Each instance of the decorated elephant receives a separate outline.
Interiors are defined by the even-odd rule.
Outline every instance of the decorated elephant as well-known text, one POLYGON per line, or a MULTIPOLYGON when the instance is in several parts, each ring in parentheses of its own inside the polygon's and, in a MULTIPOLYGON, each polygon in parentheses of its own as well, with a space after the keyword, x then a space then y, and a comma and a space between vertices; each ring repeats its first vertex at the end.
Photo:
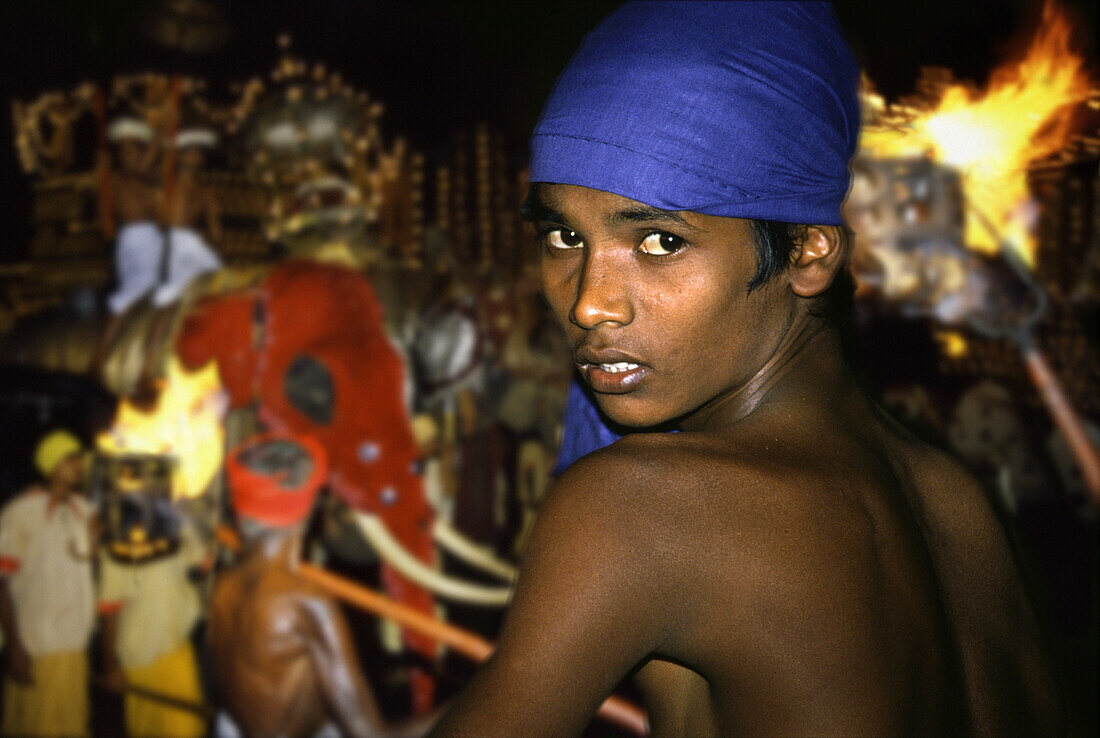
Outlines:
MULTIPOLYGON (((419 452, 412 433, 404 390, 406 375, 402 357, 383 330, 382 309, 368 281, 357 270, 298 258, 282 263, 249 286, 199 300, 180 321, 174 349, 185 365, 195 368, 215 359, 232 408, 254 406, 261 423, 271 430, 311 436, 325 446, 330 458, 329 489, 353 509, 361 531, 383 560, 382 577, 390 595, 429 614, 434 610, 433 593, 470 604, 504 605, 510 590, 506 587, 485 587, 447 578, 435 569, 436 542, 458 551, 463 559, 495 564, 443 525, 437 525, 425 496, 417 465, 419 452)), ((404 641, 424 656, 436 654, 434 642, 406 631, 404 641)), ((498 575, 510 578, 513 572, 495 562, 498 575)), ((417 702, 431 699, 422 686, 417 702)))

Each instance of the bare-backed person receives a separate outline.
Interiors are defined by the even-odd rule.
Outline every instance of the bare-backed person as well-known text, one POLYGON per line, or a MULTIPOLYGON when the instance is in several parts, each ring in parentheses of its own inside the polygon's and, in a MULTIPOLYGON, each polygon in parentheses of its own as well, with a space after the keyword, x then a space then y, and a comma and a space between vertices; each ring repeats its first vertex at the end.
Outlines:
POLYGON ((858 133, 857 70, 829 4, 788 2, 686 3, 625 4, 588 35, 552 91, 531 140, 529 213, 538 230, 543 289, 569 340, 578 373, 604 416, 620 426, 681 432, 636 432, 580 458, 555 482, 540 512, 496 652, 436 727, 439 735, 567 735, 581 732, 602 700, 628 675, 642 690, 654 735, 1035 735, 1063 733, 1063 715, 1033 613, 1004 533, 978 484, 954 460, 908 435, 863 392, 843 358, 834 314, 850 296, 849 243, 840 214, 858 133))
POLYGON ((305 525, 326 472, 325 451, 313 439, 262 435, 236 449, 227 462, 232 499, 245 542, 240 559, 216 577, 209 610, 208 633, 217 689, 228 714, 220 715, 216 731, 219 736, 266 737, 420 735, 428 728, 431 716, 399 727, 387 724, 363 676, 344 614, 330 595, 297 574, 305 525))

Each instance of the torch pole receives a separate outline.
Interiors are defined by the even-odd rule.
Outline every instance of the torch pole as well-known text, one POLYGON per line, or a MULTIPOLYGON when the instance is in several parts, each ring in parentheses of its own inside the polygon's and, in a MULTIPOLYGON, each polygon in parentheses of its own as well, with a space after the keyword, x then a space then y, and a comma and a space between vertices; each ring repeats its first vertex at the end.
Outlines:
MULTIPOLYGON (((298 565, 297 572, 302 578, 313 583, 335 597, 377 616, 389 618, 399 624, 427 635, 477 662, 485 661, 492 654, 493 644, 476 634, 435 619, 359 583, 324 570, 303 561, 298 565)), ((642 736, 648 735, 647 717, 643 709, 613 694, 601 706, 597 714, 602 718, 642 736)), ((216 528, 216 539, 231 550, 238 551, 241 547, 240 539, 234 530, 223 524, 216 528)))
POLYGON ((1031 291, 1037 301, 1037 307, 1012 336, 1021 352, 1031 380, 1065 440, 1080 469, 1087 492, 1093 505, 1100 508, 1100 452, 1090 438, 1080 417, 1073 407, 1045 356, 1035 343, 1031 330, 1046 309, 1048 297, 1018 253, 999 233, 987 216, 971 204, 970 209, 999 245, 1002 258, 1031 291))
POLYGON ((1073 456, 1079 465, 1087 491, 1094 506, 1100 507, 1100 452, 1090 438, 1080 417, 1072 406, 1055 374, 1040 349, 1031 341, 1020 341, 1020 347, 1029 376, 1050 413, 1057 427, 1067 442, 1073 456))
POLYGON ((207 720, 212 719, 215 715, 213 710, 204 704, 177 697, 169 694, 135 685, 127 684, 118 689, 109 686, 107 682, 101 679, 94 680, 95 685, 109 691, 124 695, 129 694, 162 704, 166 706, 189 712, 207 720))

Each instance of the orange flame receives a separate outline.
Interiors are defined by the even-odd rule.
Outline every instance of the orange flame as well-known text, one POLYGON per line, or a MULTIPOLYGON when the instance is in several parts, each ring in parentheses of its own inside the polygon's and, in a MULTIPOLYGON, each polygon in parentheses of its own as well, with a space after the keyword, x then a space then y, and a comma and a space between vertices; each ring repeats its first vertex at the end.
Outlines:
POLYGON ((861 137, 861 154, 879 158, 925 156, 959 170, 968 205, 965 238, 969 247, 988 253, 995 252, 999 246, 980 219, 985 216, 1006 243, 1029 265, 1033 263, 1036 244, 1031 232, 1034 208, 1030 201, 1026 176, 1029 163, 1058 151, 1066 145, 1071 134, 1068 107, 1087 99, 1092 84, 1082 59, 1070 49, 1072 30, 1068 20, 1050 0, 1043 7, 1042 20, 1022 61, 1004 64, 993 72, 984 91, 959 83, 944 85, 938 100, 920 108, 885 105, 879 96, 864 96, 870 120, 861 137))
POLYGON ((97 438, 97 447, 104 453, 141 453, 164 454, 173 457, 172 495, 174 499, 198 497, 208 488, 221 466, 224 454, 224 429, 222 423, 227 407, 227 397, 221 385, 216 363, 212 361, 192 373, 184 369, 177 357, 170 356, 166 376, 161 382, 155 406, 150 410, 142 409, 125 399, 121 401, 112 427, 97 438))

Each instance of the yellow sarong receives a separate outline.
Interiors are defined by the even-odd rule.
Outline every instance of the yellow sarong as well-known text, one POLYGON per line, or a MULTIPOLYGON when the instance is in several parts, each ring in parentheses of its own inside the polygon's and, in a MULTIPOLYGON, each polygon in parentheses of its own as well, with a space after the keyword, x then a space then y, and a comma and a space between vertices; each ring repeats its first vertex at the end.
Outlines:
POLYGON ((3 699, 3 720, 0 726, 0 736, 38 737, 43 736, 72 738, 89 735, 88 666, 87 652, 83 651, 52 653, 33 657, 31 666, 34 683, 29 686, 20 685, 9 678, 5 679, 3 699))
MULTIPOLYGON (((180 647, 164 655, 148 666, 124 669, 127 682, 131 685, 159 692, 177 699, 203 705, 203 698, 197 665, 193 648, 188 640, 180 647)), ((125 713, 128 735, 132 738, 200 738, 206 734, 206 721, 195 713, 177 708, 139 696, 128 693, 125 698, 125 713)))

